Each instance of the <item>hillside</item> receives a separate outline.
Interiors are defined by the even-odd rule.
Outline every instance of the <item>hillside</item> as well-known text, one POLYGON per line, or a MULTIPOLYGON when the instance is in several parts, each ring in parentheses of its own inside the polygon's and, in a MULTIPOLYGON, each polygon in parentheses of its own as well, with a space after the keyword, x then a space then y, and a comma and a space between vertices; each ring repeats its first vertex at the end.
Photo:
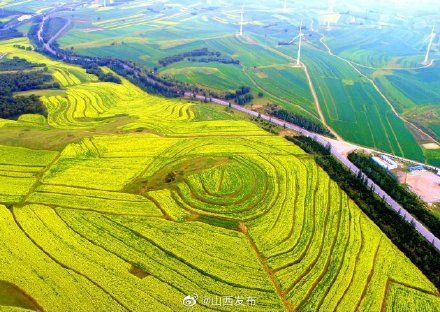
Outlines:
POLYGON ((315 162, 313 157, 283 138, 268 133, 236 113, 209 105, 150 96, 124 79, 121 84, 101 82, 80 68, 51 60, 35 52, 18 49, 14 45, 29 45, 24 38, 0 43, 8 58, 17 56, 33 63, 44 63, 62 89, 37 91, 48 112, 48 119, 35 115, 23 115, 17 120, 0 120, 0 256, 3 262, 0 271, 0 306, 3 311, 16 311, 13 307, 49 311, 145 311, 146 306, 155 311, 181 311, 184 296, 197 294, 198 303, 193 310, 228 310, 248 311, 255 302, 255 311, 328 310, 395 311, 436 311, 440 305, 439 294, 435 287, 390 241, 361 211, 315 162))

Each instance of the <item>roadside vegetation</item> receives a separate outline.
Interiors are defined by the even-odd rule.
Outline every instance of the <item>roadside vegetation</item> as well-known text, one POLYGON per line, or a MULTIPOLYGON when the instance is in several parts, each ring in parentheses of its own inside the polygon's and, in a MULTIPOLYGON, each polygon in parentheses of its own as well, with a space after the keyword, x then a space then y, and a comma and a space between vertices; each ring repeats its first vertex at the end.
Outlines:
POLYGON ((431 210, 425 202, 412 192, 405 186, 401 184, 395 176, 374 162, 369 155, 354 152, 349 155, 349 160, 359 168, 388 194, 410 213, 426 226, 435 236, 440 237, 440 220, 431 210))
MULTIPOLYGON (((440 289, 440 260, 437 250, 419 234, 416 230, 394 211, 380 198, 358 177, 353 174, 334 158, 330 153, 329 149, 323 146, 309 138, 308 137, 291 137, 290 140, 308 152, 313 154, 317 154, 316 161, 343 190, 350 196, 369 218, 375 222, 394 244, 412 260, 435 284, 440 289)), ((381 186, 380 182, 385 181, 384 177, 378 178, 378 175, 371 175, 373 180, 377 179, 377 183, 381 186)), ((361 161, 361 168, 368 176, 369 171, 361 161)), ((400 191, 396 190, 389 195, 396 194, 400 191)), ((408 196, 405 203, 409 203, 410 196, 408 196)), ((432 218, 425 210, 424 214, 432 218)), ((433 228, 434 233, 439 228, 433 228)), ((437 220, 429 219, 436 223, 437 220)), ((355 158, 355 164, 359 163, 355 158)), ((414 201, 410 203, 414 206, 414 201)), ((421 211, 418 207, 417 212, 421 211)))

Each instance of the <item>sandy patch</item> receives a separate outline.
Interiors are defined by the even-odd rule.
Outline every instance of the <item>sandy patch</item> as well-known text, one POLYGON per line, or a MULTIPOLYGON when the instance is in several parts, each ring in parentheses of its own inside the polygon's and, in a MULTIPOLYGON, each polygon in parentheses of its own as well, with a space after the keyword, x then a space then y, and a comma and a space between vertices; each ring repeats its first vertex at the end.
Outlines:
POLYGON ((94 32, 101 31, 105 30, 102 28, 88 28, 81 30, 85 33, 89 33, 94 32))
POLYGON ((418 172, 408 173, 406 180, 407 183, 413 191, 421 197, 425 201, 429 203, 440 202, 440 176, 428 171, 416 171, 418 172))
POLYGON ((428 144, 423 144, 423 147, 428 150, 435 150, 440 148, 440 146, 438 144, 434 143, 426 143, 428 144))
POLYGON ((265 79, 268 78, 268 75, 265 73, 261 71, 258 71, 256 74, 257 77, 261 79, 265 79))

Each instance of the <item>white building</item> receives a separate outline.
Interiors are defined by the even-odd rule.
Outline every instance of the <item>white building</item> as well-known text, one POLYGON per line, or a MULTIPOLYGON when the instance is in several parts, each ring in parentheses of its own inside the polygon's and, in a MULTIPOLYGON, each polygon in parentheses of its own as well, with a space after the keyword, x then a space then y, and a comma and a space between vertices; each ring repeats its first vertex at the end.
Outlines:
POLYGON ((398 167, 397 163, 393 161, 388 157, 384 155, 382 155, 381 158, 377 157, 376 156, 372 157, 372 160, 382 167, 388 170, 392 170, 397 168, 398 167))

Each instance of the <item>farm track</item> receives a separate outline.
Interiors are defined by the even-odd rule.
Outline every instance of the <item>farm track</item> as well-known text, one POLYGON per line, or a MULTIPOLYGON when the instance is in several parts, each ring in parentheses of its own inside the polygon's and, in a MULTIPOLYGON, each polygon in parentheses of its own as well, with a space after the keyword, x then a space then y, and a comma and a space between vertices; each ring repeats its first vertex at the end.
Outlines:
POLYGON ((249 234, 246 225, 243 223, 241 223, 240 226, 241 231, 244 235, 249 243, 256 256, 260 262, 272 283, 278 295, 282 301, 287 311, 294 311, 291 303, 287 300, 285 295, 278 280, 275 275, 275 272, 271 269, 267 263, 267 259, 264 256, 259 250, 257 246, 249 234))
MULTIPOLYGON (((321 121, 325 127, 327 127, 330 131, 337 139, 342 141, 342 139, 338 134, 338 133, 331 128, 328 124, 322 111, 318 96, 317 96, 315 88, 310 76, 306 65, 305 65, 302 61, 300 66, 303 70, 305 74, 309 87, 311 93, 314 101, 315 107, 321 121)), ((263 48, 290 61, 293 63, 296 62, 296 59, 282 52, 275 49, 262 44, 259 45, 263 47, 263 48)), ((255 83, 257 86, 259 85, 255 83)))
MULTIPOLYGON (((360 71, 356 66, 361 65, 339 56, 333 53, 329 46, 324 42, 325 36, 319 33, 317 34, 321 35, 320 41, 327 50, 328 54, 341 60, 345 62, 353 68, 357 73, 370 82, 370 83, 378 93, 385 101, 388 105, 394 114, 405 123, 410 125, 426 137, 427 137, 435 143, 440 145, 440 142, 430 135, 418 127, 413 123, 406 119, 398 113, 394 106, 377 85, 372 79, 360 71)), ((433 59, 430 64, 421 67, 413 68, 404 68, 394 69, 390 68, 387 70, 415 70, 420 69, 427 68, 433 65, 433 59)), ((378 69, 382 69, 386 70, 388 68, 376 68, 378 69)), ((399 144, 399 147, 404 156, 402 149, 399 144)), ((393 131, 393 134, 396 138, 396 135, 393 131)), ((376 69, 375 67, 370 69, 376 69)), ((399 142, 396 140, 397 144, 399 142)))
POLYGON ((317 95, 315 88, 309 73, 307 67, 304 63, 300 63, 303 68, 313 97, 314 98, 315 106, 319 114, 320 118, 323 123, 325 127, 327 127, 330 131, 339 141, 343 141, 342 137, 334 130, 329 126, 322 111, 321 105, 320 105, 318 96, 317 95))

